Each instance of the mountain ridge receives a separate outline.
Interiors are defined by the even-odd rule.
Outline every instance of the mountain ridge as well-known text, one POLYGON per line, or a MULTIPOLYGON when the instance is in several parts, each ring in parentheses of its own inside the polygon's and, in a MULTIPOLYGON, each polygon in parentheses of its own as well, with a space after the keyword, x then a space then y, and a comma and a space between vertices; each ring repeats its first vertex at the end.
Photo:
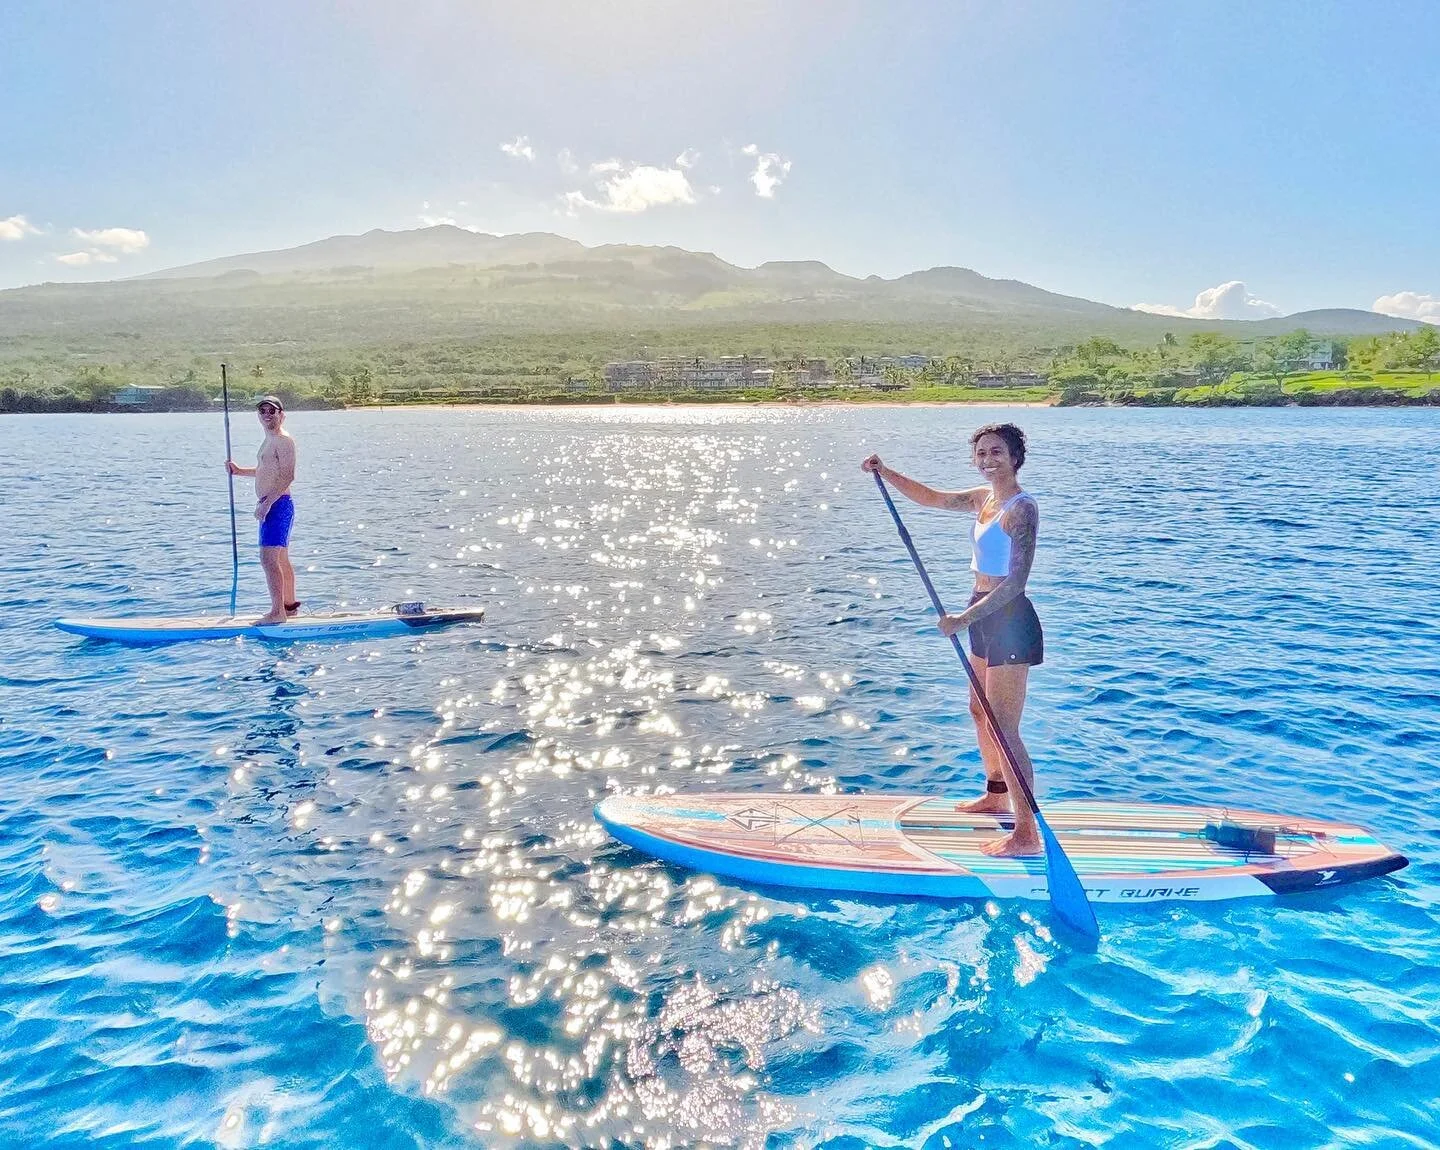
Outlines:
MULTIPOLYGON (((223 257, 148 273, 133 280, 212 278, 246 272, 264 275, 370 270, 414 270, 447 265, 495 268, 536 264, 573 270, 607 260, 632 260, 644 252, 653 263, 676 273, 686 261, 704 261, 714 274, 736 273, 758 279, 788 281, 805 286, 847 288, 884 285, 919 294, 1062 308, 1075 314, 1112 317, 1118 313, 1141 314, 1132 309, 1052 292, 1016 279, 990 277, 969 268, 943 264, 888 278, 877 276, 857 277, 838 272, 819 260, 770 260, 751 268, 729 263, 714 253, 694 251, 673 245, 602 244, 591 247, 551 232, 496 234, 473 231, 453 224, 436 224, 424 228, 393 231, 377 228, 355 235, 337 235, 289 248, 223 257)), ((1196 317, 1159 317, 1184 322, 1242 324, 1267 332, 1304 327, 1318 334, 1367 334, 1418 329, 1422 323, 1354 308, 1324 308, 1264 319, 1209 320, 1196 317)))
POLYGON ((378 228, 356 235, 336 235, 292 247, 221 257, 131 277, 126 282, 186 278, 210 278, 236 271, 254 271, 264 275, 360 267, 417 268, 454 263, 487 267, 514 262, 536 262, 535 255, 559 257, 586 250, 579 242, 546 232, 499 235, 471 231, 448 223, 421 228, 393 232, 378 228))
POLYGON ((846 276, 818 260, 774 260, 749 268, 672 245, 586 244, 545 231, 493 236, 444 223, 419 229, 332 236, 290 248, 222 257, 119 280, 73 284, 45 284, 0 292, 0 338, 75 342, 140 337, 208 346, 288 343, 321 344, 477 338, 487 332, 728 325, 922 324, 955 334, 996 336, 1038 347, 1062 345, 1097 334, 1140 343, 1156 340, 1165 332, 1216 330, 1246 338, 1306 327, 1321 336, 1415 330, 1421 324, 1354 309, 1324 309, 1271 320, 1207 320, 1156 315, 1053 292, 1015 279, 995 279, 969 268, 940 265, 891 278, 846 276))

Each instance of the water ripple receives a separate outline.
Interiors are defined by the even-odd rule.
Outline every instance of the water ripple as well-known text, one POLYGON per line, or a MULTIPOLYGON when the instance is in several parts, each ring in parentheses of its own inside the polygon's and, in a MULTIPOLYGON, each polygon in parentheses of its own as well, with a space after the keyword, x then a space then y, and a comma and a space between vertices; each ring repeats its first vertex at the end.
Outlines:
MULTIPOLYGON (((1251 806, 1367 823, 1414 862, 1396 878, 1288 901, 1106 910, 1099 952, 1078 955, 1051 936, 1044 916, 1018 904, 942 905, 744 888, 660 864, 606 838, 589 812, 611 790, 972 790, 978 770, 960 674, 858 460, 871 450, 938 484, 967 482, 962 436, 996 410, 632 409, 296 414, 305 450, 295 551, 307 605, 374 606, 409 598, 487 604, 486 628, 343 646, 225 643, 145 650, 71 641, 45 625, 60 613, 222 610, 228 597, 229 538, 214 419, 50 417, 0 420, 0 497, 30 524, 0 576, 0 940, 8 962, 0 993, 0 1141, 175 1145, 805 1147, 1433 1145, 1440 1125, 1439 822, 1430 784, 1440 731, 1436 668, 1440 515, 1433 413, 1425 411, 1013 411, 1033 439, 1025 476, 1045 516, 1033 591, 1048 633, 1025 722, 1046 797, 1106 797, 1251 806), (94 474, 126 478, 136 494, 119 509, 94 474), (1373 466, 1390 467, 1377 505, 1373 466)), ((944 594, 961 599, 968 560, 960 521, 914 509, 908 522, 944 594)), ((249 553, 241 582, 253 602, 262 584, 249 553)))

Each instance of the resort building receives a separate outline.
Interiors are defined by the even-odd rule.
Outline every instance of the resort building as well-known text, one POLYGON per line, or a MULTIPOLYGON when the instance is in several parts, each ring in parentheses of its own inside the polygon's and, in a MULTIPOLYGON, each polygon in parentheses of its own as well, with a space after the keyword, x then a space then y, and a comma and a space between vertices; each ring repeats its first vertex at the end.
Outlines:
POLYGON ((604 369, 605 388, 610 391, 639 390, 651 390, 655 379, 655 364, 650 361, 627 361, 623 362, 606 363, 604 369))
POLYGON ((686 392, 694 391, 742 390, 748 388, 768 388, 773 386, 775 373, 765 358, 746 356, 729 356, 716 359, 676 357, 666 357, 652 361, 627 361, 606 364, 604 370, 605 384, 608 391, 686 392))

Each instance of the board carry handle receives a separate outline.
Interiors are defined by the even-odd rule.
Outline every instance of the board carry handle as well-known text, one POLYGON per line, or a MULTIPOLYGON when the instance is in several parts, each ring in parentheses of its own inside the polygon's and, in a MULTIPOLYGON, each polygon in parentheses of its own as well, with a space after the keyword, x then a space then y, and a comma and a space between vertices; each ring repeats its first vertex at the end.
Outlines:
MULTIPOLYGON (((1051 904, 1057 917, 1078 935, 1092 944, 1099 939, 1098 924, 1088 898, 1074 868, 1042 814, 1032 789, 1020 769, 1015 755, 1003 733, 977 675, 957 634, 951 634, 950 640, 964 668, 996 741, 1003 753, 1035 819, 1045 847, 1047 881, 1051 904)), ((872 475, 938 616, 947 614, 878 469, 872 475)))

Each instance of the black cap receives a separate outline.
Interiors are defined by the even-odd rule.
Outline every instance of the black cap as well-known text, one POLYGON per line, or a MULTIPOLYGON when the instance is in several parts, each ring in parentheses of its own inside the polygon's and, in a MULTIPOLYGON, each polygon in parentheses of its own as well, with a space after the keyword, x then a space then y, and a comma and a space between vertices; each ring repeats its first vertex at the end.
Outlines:
POLYGON ((284 406, 282 400, 277 396, 270 393, 259 398, 254 402, 257 408, 262 405, 267 403, 272 405, 282 412, 284 411, 284 406))

